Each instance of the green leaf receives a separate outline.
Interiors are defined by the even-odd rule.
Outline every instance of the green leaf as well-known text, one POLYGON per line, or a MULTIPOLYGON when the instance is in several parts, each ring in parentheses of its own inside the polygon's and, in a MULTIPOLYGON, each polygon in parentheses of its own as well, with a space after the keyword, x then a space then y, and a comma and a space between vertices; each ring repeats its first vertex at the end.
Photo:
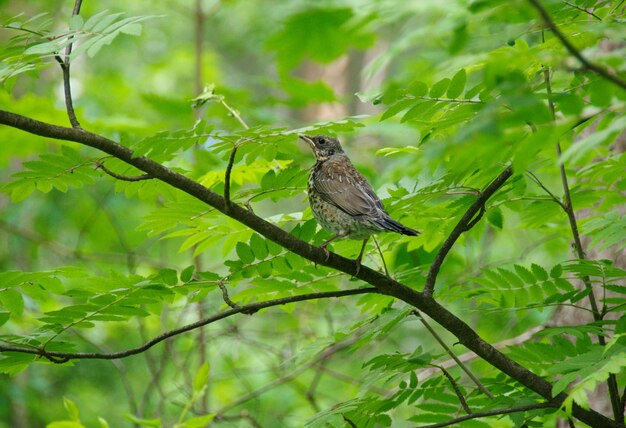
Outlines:
POLYGON ((254 253, 248 245, 242 242, 238 242, 236 245, 236 252, 240 260, 245 264, 251 264, 255 259, 254 253))
POLYGON ((1 326, 6 323, 9 319, 11 314, 10 312, 2 311, 0 311, 0 326, 1 326))
POLYGON ((214 414, 206 414, 206 415, 194 417, 189 419, 184 422, 183 427, 186 428, 202 428, 206 426, 211 423, 214 419, 216 415, 214 414))
POLYGON ((66 397, 63 397, 63 400, 64 406, 71 420, 79 422, 80 420, 80 416, 78 408, 74 402, 66 397))
POLYGON ((178 283, 178 275, 176 271, 177 270, 165 268, 167 269, 162 269, 159 271, 159 275, 165 284, 170 285, 177 285, 178 283))
POLYGON ((439 81, 432 86, 430 90, 430 97, 435 98, 440 98, 445 93, 449 86, 451 81, 449 78, 444 78, 439 81))
POLYGON ((190 282, 192 278, 195 271, 195 267, 194 265, 190 265, 181 272, 180 277, 181 282, 186 282, 184 283, 190 282))
POLYGON ((126 413, 125 417, 132 422, 137 425, 142 426, 156 428, 162 428, 161 419, 146 419, 138 418, 132 415, 126 413))
POLYGON ((500 209, 496 207, 496 208, 489 209, 487 213, 487 218, 488 222, 498 229, 502 229, 503 225, 503 217, 502 212, 500 209))
POLYGON ((194 376, 193 383, 193 387, 194 391, 199 391, 205 387, 208 381, 210 372, 210 366, 208 362, 204 362, 197 370, 194 376))
POLYGON ((562 274, 562 266, 559 264, 553 267, 550 272, 550 277, 556 279, 556 278, 560 278, 562 274))
POLYGON ((262 238, 259 234, 255 233, 251 236, 250 242, 250 246, 254 254, 255 258, 259 260, 263 260, 269 255, 269 251, 264 238, 262 238))
POLYGON ((121 27, 120 30, 122 33, 134 36, 138 36, 141 35, 142 31, 142 25, 137 23, 133 23, 135 24, 131 24, 121 27))
POLYGON ((548 279, 548 275, 545 269, 537 264, 533 263, 531 266, 532 271, 535 277, 539 279, 540 280, 544 281, 548 279))
POLYGON ((22 295, 19 291, 12 289, 6 289, 0 292, 0 302, 5 309, 18 316, 20 316, 23 314, 24 306, 24 301, 22 295))
POLYGON ((285 20, 283 28, 273 35, 266 44, 268 48, 277 52, 277 60, 282 73, 294 68, 306 58, 323 63, 329 63, 344 54, 351 47, 362 48, 370 46, 375 40, 374 35, 365 29, 369 18, 361 19, 356 18, 352 9, 348 8, 333 8, 311 7, 304 11, 292 15, 285 20))
POLYGON ((69 20, 69 29, 73 31, 76 31, 81 29, 84 23, 82 16, 78 15, 73 15, 69 20))
POLYGON ((420 81, 415 81, 410 84, 407 89, 407 92, 412 95, 417 97, 421 97, 427 95, 428 93, 428 87, 424 82, 420 81))
POLYGON ((426 114, 429 110, 433 108, 437 105, 437 101, 433 100, 421 100, 415 103, 414 103, 413 107, 408 110, 402 118, 400 122, 405 122, 409 120, 417 118, 417 119, 421 119, 420 115, 421 116, 426 114))
POLYGON ((32 354, 19 353, 11 352, 4 352, 0 358, 0 373, 4 373, 12 376, 17 374, 21 372, 29 366, 37 357, 36 355, 32 354))
POLYGON ((459 97, 462 93, 465 88, 467 80, 467 75, 465 69, 461 69, 454 75, 448 87, 447 92, 447 97, 451 99, 455 99, 459 97))

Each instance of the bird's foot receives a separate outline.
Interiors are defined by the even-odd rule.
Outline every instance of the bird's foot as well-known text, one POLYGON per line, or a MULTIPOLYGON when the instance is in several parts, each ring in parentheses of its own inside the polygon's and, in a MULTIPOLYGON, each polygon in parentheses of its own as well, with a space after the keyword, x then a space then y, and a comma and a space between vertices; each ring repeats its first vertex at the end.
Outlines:
MULTIPOLYGON (((324 243, 318 247, 320 249, 324 251, 325 255, 325 259, 323 259, 327 262, 328 261, 330 257, 330 253, 328 249, 326 247, 328 243, 324 243)), ((314 267, 318 267, 317 266, 318 263, 314 261, 314 267)))
POLYGON ((357 277, 359 275, 360 271, 362 265, 361 260, 362 259, 358 258, 354 260, 356 265, 356 271, 353 276, 353 277, 357 277))
POLYGON ((329 250, 325 247, 327 247, 327 244, 321 244, 319 248, 323 250, 325 254, 325 261, 328 261, 330 257, 330 253, 329 250))

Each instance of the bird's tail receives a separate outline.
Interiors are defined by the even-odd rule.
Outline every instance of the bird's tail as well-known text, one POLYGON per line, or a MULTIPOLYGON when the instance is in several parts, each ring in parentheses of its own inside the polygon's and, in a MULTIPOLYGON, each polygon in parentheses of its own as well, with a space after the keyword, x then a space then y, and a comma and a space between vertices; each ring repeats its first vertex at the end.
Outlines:
POLYGON ((405 226, 388 216, 376 222, 376 224, 384 229, 395 232, 410 236, 416 236, 421 233, 405 226))

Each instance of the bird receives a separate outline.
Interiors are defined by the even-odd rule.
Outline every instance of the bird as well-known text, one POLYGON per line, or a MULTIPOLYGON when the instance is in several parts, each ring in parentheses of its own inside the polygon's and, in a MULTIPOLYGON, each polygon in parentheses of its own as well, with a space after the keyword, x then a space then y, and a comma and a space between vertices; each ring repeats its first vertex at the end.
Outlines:
POLYGON ((405 226, 391 217, 365 177, 355 168, 337 138, 323 135, 312 136, 299 134, 299 138, 309 144, 316 158, 316 162, 311 169, 308 181, 308 199, 314 218, 325 229, 333 233, 333 237, 319 246, 329 255, 327 245, 340 238, 364 240, 357 259, 357 275, 368 239, 374 234, 389 231, 410 236, 418 236, 420 232, 405 226))

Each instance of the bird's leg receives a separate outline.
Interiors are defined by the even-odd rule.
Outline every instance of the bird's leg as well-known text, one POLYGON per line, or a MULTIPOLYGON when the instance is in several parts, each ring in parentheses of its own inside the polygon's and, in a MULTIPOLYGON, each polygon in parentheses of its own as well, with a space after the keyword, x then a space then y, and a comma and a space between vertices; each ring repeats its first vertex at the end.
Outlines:
POLYGON ((358 275, 360 271, 361 263, 369 237, 367 237, 367 238, 363 240, 363 243, 360 252, 358 256, 355 260, 357 267, 356 272, 354 276, 358 275))
POLYGON ((385 260, 383 254, 379 245, 375 237, 373 237, 375 244, 378 250, 381 257, 382 264, 385 272, 386 276, 389 276, 389 274, 385 260))
POLYGON ((326 261, 327 261, 330 255, 330 254, 326 247, 331 243, 338 239, 342 238, 346 236, 347 236, 347 232, 342 231, 330 239, 322 243, 319 247, 320 249, 324 250, 324 251, 326 255, 326 261))

